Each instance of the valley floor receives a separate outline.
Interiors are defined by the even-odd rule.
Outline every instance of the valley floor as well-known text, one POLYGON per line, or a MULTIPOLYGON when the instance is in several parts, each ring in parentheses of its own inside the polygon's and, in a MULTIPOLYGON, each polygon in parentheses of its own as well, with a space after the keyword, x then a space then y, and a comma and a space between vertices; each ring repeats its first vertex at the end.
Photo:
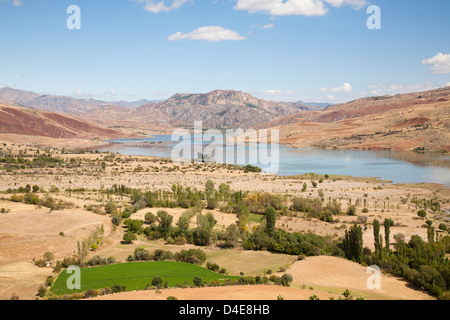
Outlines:
MULTIPOLYGON (((415 233, 426 239, 427 233, 423 220, 417 217, 417 208, 411 201, 413 197, 440 200, 444 211, 449 209, 450 189, 437 185, 395 185, 372 178, 359 178, 331 176, 313 188, 312 181, 319 181, 320 176, 282 177, 253 173, 245 173, 240 169, 219 165, 174 164, 163 159, 102 154, 62 154, 58 149, 49 149, 50 153, 72 165, 40 169, 0 170, 0 209, 6 209, 0 215, 0 299, 9 299, 14 293, 22 299, 35 299, 38 288, 52 272, 52 268, 37 268, 32 259, 39 260, 47 250, 53 253, 55 262, 71 255, 77 250, 77 242, 81 241, 100 226, 104 226, 103 242, 96 253, 104 257, 114 256, 118 261, 124 261, 138 247, 177 251, 195 246, 190 245, 178 246, 167 245, 162 241, 150 241, 142 236, 131 247, 121 244, 123 229, 112 230, 111 217, 86 210, 88 206, 103 208, 108 200, 102 192, 114 184, 147 190, 170 190, 173 184, 203 189, 207 180, 212 180, 217 186, 223 183, 228 184, 232 190, 243 190, 251 192, 264 192, 317 198, 320 189, 326 199, 339 199, 344 211, 358 199, 366 202, 367 213, 362 213, 363 205, 357 207, 358 215, 366 215, 369 220, 391 218, 397 223, 391 228, 391 235, 403 233, 407 240, 415 233), (50 194, 55 200, 73 204, 69 208, 50 212, 48 208, 9 201, 13 194, 7 189, 16 189, 27 184, 36 185, 46 192, 53 190, 50 194), (308 186, 305 192, 301 192, 304 182, 308 186)), ((308 299, 313 293, 322 298, 337 297, 347 288, 356 296, 363 296, 369 299, 431 299, 429 295, 408 287, 405 282, 385 275, 385 285, 380 292, 369 292, 365 286, 368 275, 364 267, 349 261, 332 257, 313 257, 297 262, 295 256, 239 250, 225 250, 211 246, 202 248, 207 254, 208 260, 226 268, 231 276, 243 272, 247 275, 257 275, 269 268, 275 271, 283 268, 295 278, 292 288, 270 286, 210 288, 196 289, 132 292, 102 297, 98 299, 164 299, 168 296, 175 296, 179 299, 201 299, 215 297, 227 299, 276 299, 279 294, 286 299, 308 299)), ((336 223, 328 223, 299 214, 295 216, 281 216, 276 227, 290 231, 310 232, 338 239, 358 220, 356 216, 339 216, 336 223)), ((236 215, 223 213, 218 210, 204 210, 213 213, 218 223, 216 228, 223 229, 237 221, 236 215)), ((370 223, 364 233, 364 245, 373 250, 373 232, 370 223)), ((156 213, 158 208, 146 209, 136 212, 132 219, 143 219, 146 212, 156 213)), ((33 150, 31 146, 7 145, 12 151, 33 150)), ((184 209, 166 209, 174 218, 174 224, 184 209)), ((441 214, 431 214, 426 218, 444 222, 447 217, 441 214)), ((113 196, 121 209, 129 199, 113 196)))

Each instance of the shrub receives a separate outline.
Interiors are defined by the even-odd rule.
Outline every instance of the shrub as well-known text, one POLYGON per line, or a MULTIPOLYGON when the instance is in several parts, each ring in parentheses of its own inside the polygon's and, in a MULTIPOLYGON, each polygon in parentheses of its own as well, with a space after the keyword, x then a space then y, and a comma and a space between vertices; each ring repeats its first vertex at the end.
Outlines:
POLYGON ((117 215, 114 215, 111 220, 112 224, 116 226, 119 226, 121 222, 121 218, 117 215))
POLYGON ((53 285, 54 279, 52 276, 48 276, 46 279, 45 284, 46 287, 51 287, 53 285))
POLYGON ((442 222, 439 226, 439 229, 443 231, 447 231, 447 225, 443 223, 442 222))
POLYGON ((206 255, 202 250, 198 249, 190 249, 188 250, 183 250, 180 252, 176 253, 174 257, 176 261, 184 262, 194 264, 199 264, 199 265, 203 264, 206 260, 206 255))
POLYGON ((164 284, 163 279, 160 277, 154 277, 151 283, 151 284, 159 289, 163 288, 164 284))
POLYGON ((122 243, 125 244, 133 244, 133 241, 136 240, 137 240, 137 236, 133 233, 128 232, 124 234, 122 243))
POLYGON ((285 273, 281 278, 281 285, 284 286, 288 287, 293 280, 292 276, 289 274, 285 273))
POLYGON ((116 214, 117 212, 117 206, 115 202, 112 201, 108 202, 105 206, 105 212, 108 214, 116 214))
POLYGON ((40 298, 41 297, 42 298, 46 296, 48 290, 42 285, 41 285, 38 290, 38 294, 40 298))
POLYGON ((202 279, 199 277, 194 277, 193 280, 194 285, 197 287, 201 287, 203 282, 202 283, 202 279))
POLYGON ((353 205, 351 205, 348 209, 347 211, 347 215, 352 216, 356 216, 356 207, 353 205))
POLYGON ((220 268, 218 264, 214 263, 209 263, 208 261, 207 266, 207 268, 212 271, 214 272, 218 272, 220 268))
POLYGON ((428 215, 427 214, 425 210, 419 210, 417 213, 417 215, 423 219, 424 218, 428 215))
POLYGON ((53 253, 49 252, 45 252, 43 256, 43 260, 46 261, 51 261, 55 258, 54 257, 53 253))
POLYGON ((118 293, 125 292, 126 288, 125 286, 121 285, 115 285, 111 287, 111 293, 118 293))

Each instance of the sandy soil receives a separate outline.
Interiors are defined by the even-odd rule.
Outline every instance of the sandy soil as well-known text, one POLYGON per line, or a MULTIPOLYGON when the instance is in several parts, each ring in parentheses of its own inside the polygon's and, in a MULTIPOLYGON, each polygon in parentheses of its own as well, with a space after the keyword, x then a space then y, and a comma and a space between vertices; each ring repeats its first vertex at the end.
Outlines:
POLYGON ((184 289, 170 289, 160 290, 161 294, 153 290, 149 291, 131 292, 117 294, 97 297, 89 300, 166 300, 168 296, 173 296, 180 300, 267 300, 276 300, 281 295, 286 300, 308 300, 311 296, 315 294, 322 300, 327 300, 331 297, 338 299, 339 295, 314 290, 291 288, 271 285, 269 286, 260 285, 258 286, 243 286, 223 287, 184 289))
POLYGON ((372 275, 367 273, 367 268, 353 262, 341 258, 325 256, 319 256, 317 257, 309 257, 302 261, 295 262, 286 272, 292 275, 294 280, 292 285, 309 287, 310 286, 323 290, 329 290, 332 292, 343 292, 343 290, 348 289, 352 292, 353 296, 361 296, 374 299, 395 299, 422 300, 435 299, 427 294, 410 288, 405 281, 388 275, 381 275, 381 289, 369 290, 367 284, 368 278, 372 275))
MULTIPOLYGON (((0 299, 8 299, 14 292, 22 298, 33 299, 38 287, 49 273, 51 269, 40 269, 31 264, 32 259, 40 259, 45 251, 53 252, 57 260, 71 255, 77 247, 77 242, 83 239, 97 226, 104 225, 106 234, 103 245, 97 253, 105 257, 113 256, 123 262, 139 245, 152 250, 161 248, 179 251, 190 246, 168 246, 160 242, 148 242, 144 237, 131 246, 120 245, 123 230, 119 228, 112 234, 110 216, 97 215, 82 208, 86 205, 95 205, 102 209, 107 199, 98 192, 116 184, 146 190, 170 190, 173 184, 178 183, 185 187, 203 189, 206 181, 211 178, 217 187, 221 183, 229 184, 232 190, 247 190, 251 192, 266 192, 316 198, 319 190, 323 191, 325 200, 338 198, 345 212, 351 200, 353 205, 357 199, 367 202, 368 213, 362 213, 363 205, 357 207, 358 215, 367 215, 368 223, 364 236, 364 245, 373 249, 373 236, 370 223, 376 218, 382 222, 386 218, 392 218, 396 224, 391 230, 391 238, 398 233, 405 234, 407 241, 412 234, 419 234, 426 240, 426 231, 423 220, 417 218, 417 208, 410 202, 413 197, 430 199, 435 198, 442 200, 442 210, 450 210, 450 190, 437 185, 394 185, 371 178, 331 177, 313 189, 311 180, 318 181, 318 177, 281 177, 250 173, 246 173, 219 165, 207 166, 173 164, 160 159, 136 156, 132 157, 120 156, 110 159, 104 154, 63 154, 51 148, 54 156, 66 159, 75 159, 76 167, 17 170, 17 174, 0 169, 0 191, 35 184, 48 191, 53 185, 61 191, 51 194, 56 200, 71 201, 77 208, 49 213, 49 209, 0 200, 0 207, 10 211, 0 216, 0 299), (87 192, 65 192, 69 188, 87 188, 87 192), (301 193, 303 182, 308 184, 308 191, 301 193), (65 237, 59 236, 59 232, 65 232, 65 237), (103 170, 102 162, 107 166, 103 170)), ((324 263, 322 272, 318 265, 311 267, 312 273, 301 270, 294 278, 297 286, 307 285, 329 287, 325 292, 342 293, 335 291, 348 287, 372 297, 393 298, 427 298, 424 296, 414 296, 402 282, 387 282, 388 291, 375 294, 364 289, 364 284, 341 282, 348 278, 342 275, 339 279, 321 278, 330 265, 344 268, 350 282, 352 271, 347 272, 347 260, 334 260, 331 264, 324 263)), ((277 256, 266 252, 247 252, 236 250, 226 251, 211 247, 203 249, 208 253, 208 260, 228 269, 230 274, 238 274, 242 271, 249 275, 261 274, 267 267, 276 270, 293 262, 292 257, 277 256)), ((355 221, 357 217, 337 216, 338 222, 329 223, 307 218, 301 213, 294 217, 280 217, 276 225, 289 231, 312 232, 322 235, 329 235, 336 239, 341 238, 355 221)), ((224 228, 238 221, 235 215, 222 213, 217 210, 204 210, 213 212, 218 224, 217 228, 224 228)), ((35 152, 36 145, 8 144, 0 147, 15 152, 26 149, 30 152, 35 152)), ((435 225, 449 217, 443 214, 433 214, 429 212, 427 218, 434 220, 435 225)), ((141 210, 131 217, 143 219, 146 212, 157 213, 156 207, 141 210)), ((181 209, 164 209, 174 216, 174 224, 185 210, 181 209)), ((114 200, 123 207, 129 199, 115 196, 114 200)), ((364 268, 359 270, 361 281, 368 278, 364 268)), ((294 264, 291 272, 295 273, 298 267, 304 262, 294 264)), ((196 226, 195 216, 191 221, 192 228, 196 226)), ((1 197, 9 198, 11 194, 2 193, 1 197)))
POLYGON ((0 299, 9 299, 12 293, 17 293, 21 299, 33 299, 38 288, 44 281, 46 276, 51 275, 52 268, 38 268, 32 263, 33 259, 42 259, 43 254, 48 251, 53 253, 56 260, 71 256, 77 248, 77 242, 88 236, 95 228, 104 225, 106 235, 111 231, 109 218, 93 214, 81 209, 70 209, 49 213, 49 209, 45 208, 40 209, 32 205, 0 201, 0 207, 11 211, 0 215, 0 278, 2 279, 0 287, 0 299), (65 236, 60 236, 59 232, 64 232, 65 236))

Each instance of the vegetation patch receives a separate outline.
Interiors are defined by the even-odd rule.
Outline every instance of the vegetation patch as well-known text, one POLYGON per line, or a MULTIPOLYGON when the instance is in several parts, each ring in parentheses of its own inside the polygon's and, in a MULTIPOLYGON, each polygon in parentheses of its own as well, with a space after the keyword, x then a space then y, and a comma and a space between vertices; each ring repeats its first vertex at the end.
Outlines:
POLYGON ((167 261, 155 261, 151 262, 138 262, 109 265, 98 267, 81 269, 81 289, 77 290, 68 290, 66 282, 71 275, 63 271, 55 282, 50 291, 57 295, 62 295, 101 289, 108 287, 111 288, 117 285, 124 286, 126 291, 137 290, 144 290, 151 284, 154 278, 159 277, 170 287, 175 287, 178 285, 194 285, 193 279, 197 277, 208 283, 213 281, 217 281, 225 283, 226 280, 237 281, 240 277, 222 275, 196 265, 187 263, 167 261))

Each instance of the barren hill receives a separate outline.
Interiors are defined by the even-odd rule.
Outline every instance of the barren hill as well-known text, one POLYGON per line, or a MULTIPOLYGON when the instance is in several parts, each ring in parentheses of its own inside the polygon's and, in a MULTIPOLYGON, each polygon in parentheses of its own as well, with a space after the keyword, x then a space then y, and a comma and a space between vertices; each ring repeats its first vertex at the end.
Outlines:
POLYGON ((38 136, 53 138, 86 139, 111 139, 125 136, 126 134, 118 131, 101 127, 94 124, 65 115, 45 111, 41 111, 18 107, 15 107, 4 104, 0 104, 0 135, 11 134, 38 136))
POLYGON ((280 129, 280 138, 282 143, 297 147, 310 147, 348 149, 381 150, 412 150, 417 149, 429 151, 450 151, 450 87, 429 91, 392 96, 372 97, 360 99, 347 103, 332 106, 321 112, 314 112, 304 113, 283 118, 265 125, 267 127, 275 127, 280 129))
POLYGON ((218 90, 204 94, 177 94, 164 101, 153 101, 141 100, 134 102, 108 102, 91 99, 81 99, 65 96, 44 95, 10 88, 1 88, 0 93, 0 101, 18 106, 73 115, 107 126, 121 126, 137 128, 145 128, 153 130, 168 128, 181 125, 192 126, 195 121, 203 121, 204 127, 215 128, 249 128, 261 123, 272 121, 283 117, 311 110, 320 110, 320 107, 310 106, 297 102, 290 103, 269 101, 258 99, 247 93, 229 90, 218 90))
POLYGON ((138 109, 136 113, 145 118, 151 115, 157 115, 160 120, 177 120, 187 125, 191 125, 196 121, 203 121, 204 127, 217 128, 248 128, 264 122, 270 121, 301 112, 320 109, 316 107, 305 106, 297 103, 283 103, 258 99, 247 93, 238 91, 224 90, 218 90, 204 94, 177 94, 165 101, 159 104, 149 104, 138 109))

